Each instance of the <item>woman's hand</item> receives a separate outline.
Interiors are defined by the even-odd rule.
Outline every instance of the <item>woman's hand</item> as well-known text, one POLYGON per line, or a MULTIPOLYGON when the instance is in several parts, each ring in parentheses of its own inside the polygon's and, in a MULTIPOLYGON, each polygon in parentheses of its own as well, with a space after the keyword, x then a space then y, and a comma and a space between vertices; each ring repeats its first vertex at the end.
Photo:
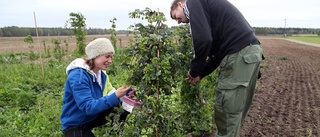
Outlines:
POLYGON ((130 86, 126 86, 128 85, 124 86, 123 86, 119 88, 115 91, 116 96, 119 98, 120 98, 126 95, 127 90, 128 90, 132 87, 130 86))
POLYGON ((135 95, 136 89, 132 88, 131 87, 131 91, 129 91, 128 96, 129 98, 133 98, 135 95))

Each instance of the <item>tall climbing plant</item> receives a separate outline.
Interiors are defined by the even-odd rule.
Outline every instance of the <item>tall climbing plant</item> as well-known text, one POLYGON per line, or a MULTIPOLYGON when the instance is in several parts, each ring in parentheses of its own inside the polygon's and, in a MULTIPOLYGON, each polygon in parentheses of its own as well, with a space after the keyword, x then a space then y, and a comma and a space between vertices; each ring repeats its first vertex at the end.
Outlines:
POLYGON ((138 93, 137 98, 142 100, 142 106, 139 110, 135 111, 133 116, 128 121, 123 135, 142 136, 151 136, 155 137, 175 135, 184 135, 182 125, 180 125, 176 119, 180 116, 176 115, 179 110, 172 108, 177 104, 172 104, 177 97, 173 96, 174 91, 172 90, 177 86, 174 78, 176 69, 174 66, 175 60, 174 56, 176 53, 175 49, 176 45, 174 42, 174 38, 172 34, 172 30, 165 24, 163 23, 166 19, 163 13, 147 8, 143 10, 138 9, 133 12, 129 13, 129 18, 146 20, 149 24, 145 25, 139 23, 132 26, 134 39, 130 45, 130 49, 128 51, 128 55, 132 57, 132 60, 130 68, 132 68, 132 76, 128 79, 128 83, 137 86, 138 93))
POLYGON ((116 23, 117 19, 116 18, 112 18, 114 19, 110 20, 110 23, 112 23, 111 28, 109 28, 110 36, 110 40, 113 46, 114 46, 115 52, 117 52, 117 43, 116 34, 117 36, 116 31, 116 23))
POLYGON ((131 57, 130 68, 132 75, 128 80, 129 84, 135 85, 138 91, 137 96, 138 100, 142 100, 142 107, 135 110, 133 114, 126 123, 126 128, 123 135, 162 137, 163 136, 184 136, 190 132, 199 133, 203 131, 211 130, 212 126, 212 112, 204 100, 199 85, 194 85, 184 82, 188 69, 188 65, 193 56, 192 44, 188 26, 182 26, 170 28, 164 23, 166 19, 163 13, 147 8, 143 10, 138 9, 133 12, 129 13, 129 18, 146 20, 149 24, 145 25, 141 23, 132 25, 134 38, 131 43, 127 55, 131 57))
POLYGON ((77 46, 75 51, 75 55, 79 57, 85 54, 85 45, 86 47, 85 40, 85 36, 87 35, 86 26, 86 22, 85 24, 86 19, 83 14, 79 12, 77 13, 72 12, 69 14, 70 18, 69 21, 68 19, 65 26, 67 27, 69 23, 73 29, 73 33, 75 34, 76 38, 76 42, 77 46))

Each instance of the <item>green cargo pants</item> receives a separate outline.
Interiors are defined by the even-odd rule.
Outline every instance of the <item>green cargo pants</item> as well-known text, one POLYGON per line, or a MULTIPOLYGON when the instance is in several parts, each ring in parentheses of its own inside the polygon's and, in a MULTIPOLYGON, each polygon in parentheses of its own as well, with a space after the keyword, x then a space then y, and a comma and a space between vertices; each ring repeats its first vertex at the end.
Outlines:
POLYGON ((215 122, 218 130, 217 131, 216 137, 236 137, 243 121, 247 113, 252 102, 253 97, 257 78, 259 70, 260 61, 262 60, 262 49, 260 45, 249 45, 240 51, 233 54, 228 55, 221 61, 220 65, 220 69, 218 79, 218 85, 216 89, 215 112, 215 122))

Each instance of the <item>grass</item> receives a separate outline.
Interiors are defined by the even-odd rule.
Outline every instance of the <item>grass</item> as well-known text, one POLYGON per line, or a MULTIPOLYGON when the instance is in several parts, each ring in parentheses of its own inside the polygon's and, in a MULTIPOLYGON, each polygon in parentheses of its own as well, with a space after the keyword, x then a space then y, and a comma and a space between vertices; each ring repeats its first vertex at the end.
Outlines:
POLYGON ((320 44, 320 36, 314 35, 295 35, 291 36, 289 36, 286 38, 302 41, 312 43, 320 44))
POLYGON ((277 59, 281 60, 289 60, 289 58, 284 56, 282 56, 277 59))
MULTIPOLYGON (((49 59, 44 64, 44 76, 42 76, 40 64, 35 61, 28 60, 28 58, 19 56, 26 56, 22 53, 12 53, 14 52, 6 54, 0 53, 0 110, 0 136, 50 136, 57 137, 62 136, 60 120, 61 109, 63 94, 64 83, 67 77, 65 70, 66 67, 74 58, 67 56, 60 62, 53 58, 49 59)), ((120 68, 120 58, 116 57, 115 58, 114 68, 119 72, 116 76, 108 75, 112 77, 112 83, 116 86, 122 85, 126 82, 124 81, 129 75, 125 68, 120 68)))

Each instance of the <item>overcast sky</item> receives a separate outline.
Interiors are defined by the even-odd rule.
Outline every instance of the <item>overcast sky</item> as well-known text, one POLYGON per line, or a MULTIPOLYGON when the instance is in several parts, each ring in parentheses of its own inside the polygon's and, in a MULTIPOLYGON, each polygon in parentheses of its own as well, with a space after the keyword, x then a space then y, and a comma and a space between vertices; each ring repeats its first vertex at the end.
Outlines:
MULTIPOLYGON (((70 18, 69 13, 73 12, 77 13, 78 12, 82 13, 86 19, 86 23, 87 27, 96 28, 110 28, 111 26, 110 20, 114 17, 117 18, 116 24, 118 29, 126 29, 131 25, 142 21, 130 19, 128 14, 136 9, 145 9, 147 6, 153 10, 158 10, 164 12, 168 21, 164 22, 170 26, 175 26, 178 24, 170 18, 169 10, 172 0, 0 0, 0 27, 10 26, 27 27, 35 27, 34 16, 34 11, 35 13, 38 27, 64 27, 66 21, 70 18)), ((228 0, 232 3, 241 11, 248 21, 253 27, 285 27, 316 28, 320 28, 320 0, 228 0)))

